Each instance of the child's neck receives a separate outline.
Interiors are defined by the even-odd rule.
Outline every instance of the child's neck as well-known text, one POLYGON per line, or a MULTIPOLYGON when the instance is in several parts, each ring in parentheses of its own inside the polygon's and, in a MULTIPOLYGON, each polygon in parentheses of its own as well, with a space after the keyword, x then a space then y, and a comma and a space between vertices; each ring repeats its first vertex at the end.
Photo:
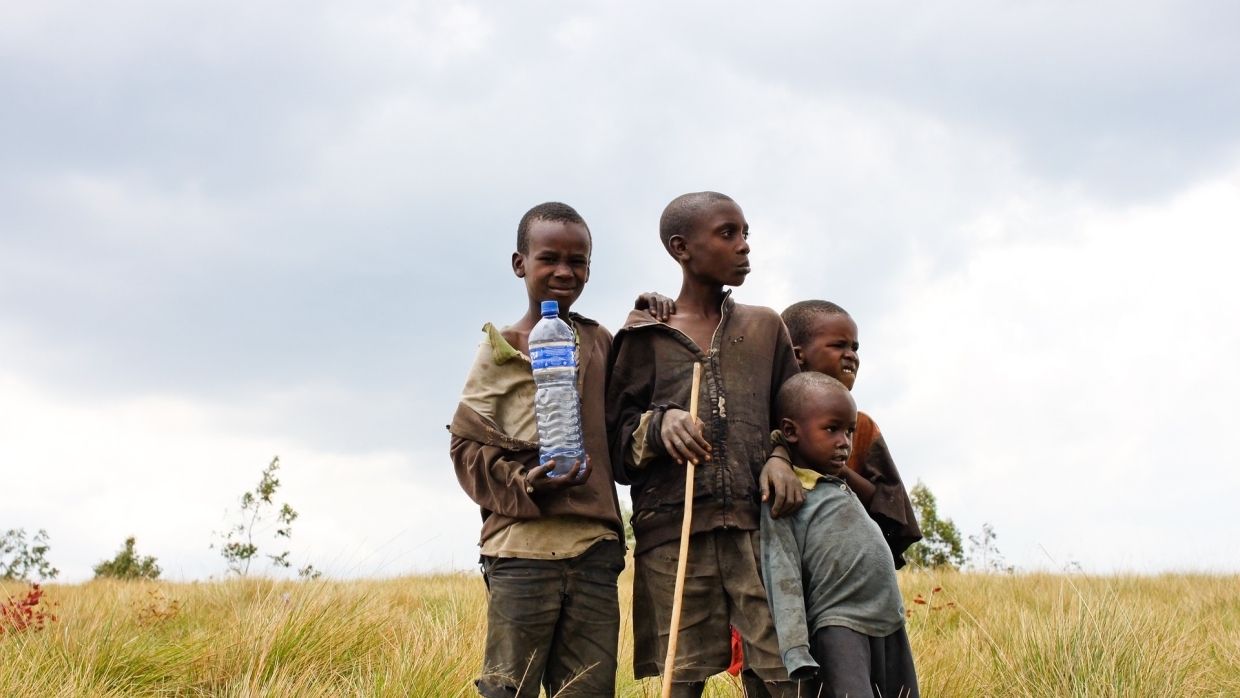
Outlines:
MULTIPOLYGON (((501 334, 510 345, 525 355, 529 354, 528 340, 529 334, 535 325, 542 319, 541 310, 541 301, 531 298, 527 312, 521 319, 504 329, 501 334)), ((566 322, 570 322, 569 313, 569 307, 561 305, 559 317, 566 322)))
POLYGON ((714 334, 722 318, 721 307, 726 294, 722 284, 705 283, 693 278, 686 274, 676 304, 676 313, 669 317, 668 324, 688 336, 705 353, 711 352, 714 334))
POLYGON ((807 470, 824 475, 830 474, 825 469, 818 467, 802 458, 795 447, 789 446, 789 455, 793 465, 797 468, 807 470))
POLYGON ((726 292, 722 284, 701 280, 685 274, 680 292, 676 300, 677 314, 684 312, 695 315, 721 317, 721 308, 726 292))

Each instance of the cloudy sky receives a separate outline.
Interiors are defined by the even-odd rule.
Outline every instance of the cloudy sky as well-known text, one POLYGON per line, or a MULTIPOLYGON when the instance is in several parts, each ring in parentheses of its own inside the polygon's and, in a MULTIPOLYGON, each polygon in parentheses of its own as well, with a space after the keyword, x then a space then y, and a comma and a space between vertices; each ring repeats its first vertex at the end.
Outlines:
POLYGON ((534 203, 561 199, 579 208, 596 236, 593 276, 579 309, 615 329, 640 291, 676 292, 680 273, 657 241, 657 215, 676 194, 713 188, 737 198, 751 222, 754 272, 736 298, 780 309, 801 298, 830 298, 852 311, 862 330, 858 403, 878 421, 908 482, 923 480, 966 535, 991 522, 1008 561, 1026 569, 1075 563, 1096 571, 1240 570, 1236 517, 1240 462, 1233 439, 1240 412, 1240 10, 1231 2, 450 3, 318 2, 46 2, 0 2, 0 527, 47 528, 63 578, 81 580, 129 534, 174 577, 204 578, 224 570, 211 536, 273 455, 281 456, 282 497, 298 510, 293 557, 342 576, 468 568, 476 559, 477 511, 455 484, 445 431, 484 322, 513 322, 526 301, 508 266, 518 217, 534 203))

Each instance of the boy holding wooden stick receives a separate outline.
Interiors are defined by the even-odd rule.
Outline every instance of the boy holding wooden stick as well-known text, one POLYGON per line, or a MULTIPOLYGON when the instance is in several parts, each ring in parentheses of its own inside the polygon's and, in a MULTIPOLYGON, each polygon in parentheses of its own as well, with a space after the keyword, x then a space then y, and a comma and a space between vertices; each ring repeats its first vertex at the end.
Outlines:
POLYGON ((707 677, 726 670, 731 659, 729 624, 737 628, 746 644, 747 669, 761 678, 775 697, 796 696, 796 685, 787 680, 761 578, 759 543, 761 502, 769 502, 776 516, 792 512, 804 500, 804 493, 790 466, 779 460, 766 464, 769 433, 774 427, 773 400, 783 382, 799 371, 786 328, 773 309, 737 304, 723 287, 741 285, 749 272, 748 224, 738 204, 723 194, 704 192, 681 196, 668 205, 660 220, 660 236, 666 249, 681 266, 683 279, 674 314, 661 322, 643 311, 633 311, 614 341, 607 395, 607 418, 612 460, 618 480, 632 485, 633 527, 636 537, 634 591, 635 676, 642 678, 672 671, 674 697, 700 697, 707 677), (691 529, 678 642, 673 667, 665 667, 685 508, 686 462, 695 464, 691 529), (703 365, 697 419, 685 409, 692 404, 691 381, 694 364, 703 365))

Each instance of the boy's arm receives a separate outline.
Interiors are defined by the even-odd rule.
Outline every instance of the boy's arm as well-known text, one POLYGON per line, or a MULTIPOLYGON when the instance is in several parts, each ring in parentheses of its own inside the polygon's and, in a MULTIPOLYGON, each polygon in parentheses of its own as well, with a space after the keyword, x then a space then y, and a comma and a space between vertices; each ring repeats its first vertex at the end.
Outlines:
POLYGON ((488 445, 453 434, 451 441, 450 451, 458 481, 465 492, 483 509, 506 516, 519 519, 536 519, 541 517, 541 510, 533 498, 533 493, 527 492, 525 472, 538 465, 538 450, 511 451, 498 446, 488 445))
POLYGON ((621 484, 632 484, 632 480, 651 459, 664 454, 658 437, 666 407, 654 407, 650 403, 654 385, 653 361, 645 341, 629 341, 627 334, 622 333, 613 342, 609 367, 606 394, 606 417, 609 448, 615 480, 621 484))
MULTIPOLYGON (((804 491, 791 468, 791 462, 785 450, 782 458, 768 457, 759 477, 759 487, 762 501, 772 503, 772 515, 776 517, 789 516, 798 510, 804 502, 804 491)), ((772 366, 772 383, 770 389, 770 431, 778 430, 778 419, 776 408, 778 392, 785 381, 800 372, 788 331, 781 320, 778 324, 778 332, 772 366)))
POLYGON ((819 666, 810 654, 810 639, 806 613, 801 560, 802 552, 794 534, 791 518, 773 519, 770 514, 771 506, 763 503, 760 534, 761 540, 762 572, 770 608, 775 625, 781 658, 792 680, 801 680, 813 677, 819 666))

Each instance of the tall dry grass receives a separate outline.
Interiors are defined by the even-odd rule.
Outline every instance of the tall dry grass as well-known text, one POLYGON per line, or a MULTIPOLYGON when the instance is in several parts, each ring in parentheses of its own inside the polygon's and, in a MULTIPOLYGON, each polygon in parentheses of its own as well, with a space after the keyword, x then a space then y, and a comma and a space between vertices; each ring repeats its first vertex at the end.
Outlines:
MULTIPOLYGON (((42 631, 0 635, 0 696, 379 696, 470 696, 481 656, 486 592, 477 574, 457 574, 370 581, 278 582, 254 579, 192 584, 96 582, 48 586, 48 597, 59 601, 58 620, 42 631)), ((925 696, 1089 696, 1240 696, 1240 578, 1228 576, 1092 577, 1079 576, 901 573, 901 583, 912 612, 909 627, 925 696)), ((632 642, 626 625, 621 641, 620 696, 656 696, 654 683, 633 681, 629 668, 632 642)), ((710 696, 740 696, 734 681, 716 678, 710 686, 710 696)), ((629 575, 621 580, 622 601, 627 616, 629 575)), ((21 587, 0 585, 0 601, 21 587)))

